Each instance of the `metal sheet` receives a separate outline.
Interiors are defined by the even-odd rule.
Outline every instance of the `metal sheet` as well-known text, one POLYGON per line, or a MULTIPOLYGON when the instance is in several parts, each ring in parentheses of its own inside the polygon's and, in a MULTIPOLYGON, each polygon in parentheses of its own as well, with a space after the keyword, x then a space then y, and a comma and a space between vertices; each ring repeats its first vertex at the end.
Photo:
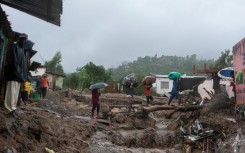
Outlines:
POLYGON ((56 25, 60 26, 61 19, 61 15, 63 11, 63 4, 62 0, 0 0, 0 3, 16 9, 31 15, 48 22, 56 25))

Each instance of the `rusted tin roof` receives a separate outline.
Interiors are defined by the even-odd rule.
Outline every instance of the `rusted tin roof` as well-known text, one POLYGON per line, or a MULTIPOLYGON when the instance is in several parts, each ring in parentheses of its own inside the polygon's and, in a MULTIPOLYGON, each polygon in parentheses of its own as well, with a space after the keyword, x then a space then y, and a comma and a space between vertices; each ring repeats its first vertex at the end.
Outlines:
POLYGON ((0 28, 2 28, 3 32, 5 35, 5 36, 9 38, 13 33, 10 22, 8 21, 6 13, 2 10, 1 5, 0 6, 0 28))
POLYGON ((53 24, 60 26, 61 20, 61 15, 63 11, 62 6, 63 8, 62 0, 0 0, 0 3, 16 9, 41 19, 53 24))
POLYGON ((41 66, 41 63, 35 61, 34 60, 29 68, 30 71, 34 71, 39 67, 41 66))

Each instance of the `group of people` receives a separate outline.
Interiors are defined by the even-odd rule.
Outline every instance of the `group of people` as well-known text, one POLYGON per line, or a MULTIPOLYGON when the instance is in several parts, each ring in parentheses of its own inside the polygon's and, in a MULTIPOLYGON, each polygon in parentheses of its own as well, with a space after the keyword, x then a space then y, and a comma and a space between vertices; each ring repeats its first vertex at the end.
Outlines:
MULTIPOLYGON (((6 60, 5 74, 6 86, 4 102, 5 108, 9 111, 9 115, 15 118, 19 118, 20 114, 17 108, 17 104, 20 98, 21 98, 25 105, 26 104, 27 104, 31 89, 31 76, 29 71, 30 63, 30 51, 31 51, 34 44, 34 43, 29 40, 28 39, 28 35, 24 34, 19 34, 18 40, 16 42, 12 43, 9 49, 6 60)), ((42 97, 44 98, 46 94, 48 85, 49 84, 47 78, 43 77, 40 81, 42 87, 40 88, 42 92, 42 97)))
MULTIPOLYGON (((101 94, 99 93, 99 89, 93 89, 92 92, 92 118, 94 118, 94 113, 96 109, 97 113, 97 118, 99 115, 100 106, 99 102, 100 102, 99 98, 101 94)), ((134 84, 137 82, 133 81, 127 86, 126 91, 126 93, 128 101, 128 108, 129 106, 128 112, 130 113, 132 109, 133 99, 134 93, 134 89, 136 85, 134 84)), ((151 102, 152 100, 153 102, 153 97, 151 95, 151 90, 152 84, 147 84, 149 85, 144 85, 144 91, 146 98, 147 103, 151 102)))
MULTIPOLYGON (((99 101, 100 94, 98 90, 99 89, 93 89, 92 92, 92 118, 94 118, 94 113, 97 108, 97 116, 99 116, 99 112, 100 108, 99 101)), ((132 83, 126 87, 126 93, 128 101, 128 112, 130 113, 132 109, 133 99, 134 94, 134 90, 135 86, 134 87, 134 82, 130 82, 132 83)), ((171 95, 168 102, 168 105, 170 105, 172 101, 175 97, 180 98, 178 93, 179 79, 174 79, 173 82, 173 87, 171 91, 171 95)), ((152 84, 147 84, 145 85, 144 86, 144 94, 146 97, 146 102, 149 103, 153 101, 154 100, 151 94, 151 92, 152 84)))

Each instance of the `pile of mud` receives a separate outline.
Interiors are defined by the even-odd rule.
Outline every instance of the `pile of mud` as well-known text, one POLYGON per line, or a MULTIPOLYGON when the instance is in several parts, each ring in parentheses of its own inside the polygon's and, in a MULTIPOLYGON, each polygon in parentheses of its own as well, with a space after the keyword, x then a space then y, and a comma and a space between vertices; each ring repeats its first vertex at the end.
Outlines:
POLYGON ((87 127, 87 122, 78 119, 74 119, 64 118, 45 111, 26 111, 21 114, 21 119, 17 120, 2 114, 0 114, 0 152, 5 152, 13 148, 19 152, 31 152, 35 153, 40 152, 45 152, 45 148, 53 149, 56 152, 72 152, 83 153, 88 146, 86 141, 91 135, 95 130, 91 127, 87 127))
MULTIPOLYGON (((15 151, 24 153, 29 152, 33 153, 44 152, 46 147, 60 153, 99 153, 104 152, 139 153, 143 153, 147 152, 152 153, 176 153, 185 151, 185 143, 180 143, 177 133, 179 129, 179 117, 183 115, 187 116, 193 116, 192 112, 179 112, 175 110, 163 110, 150 113, 147 117, 131 116, 124 113, 119 113, 109 119, 101 119, 102 122, 90 119, 91 111, 91 96, 77 91, 57 91, 49 93, 46 100, 41 100, 33 103, 29 106, 21 106, 21 119, 17 120, 12 118, 7 115, 6 111, 0 108, 0 152, 14 153, 15 151), (168 126, 174 125, 175 122, 177 126, 167 130, 168 126), (89 124, 94 121, 96 123, 89 124)), ((203 126, 215 130, 220 135, 217 139, 217 144, 220 151, 234 150, 235 138, 237 134, 237 129, 242 126, 241 135, 244 133, 244 121, 235 116, 234 109, 234 102, 227 99, 220 95, 216 95, 200 112, 198 118, 203 126)), ((108 104, 115 105, 127 103, 127 99, 121 94, 106 94, 102 96, 101 104, 102 108, 101 114, 107 108, 108 104)), ((203 150, 196 145, 192 145, 192 152, 199 152, 203 150)), ((143 101, 141 97, 136 97, 139 102, 143 101)), ((202 140, 196 144, 202 144, 202 140)), ((241 138, 240 144, 244 140, 241 138)), ((243 148, 243 146, 238 147, 243 148)))
POLYGON ((177 144, 177 140, 174 132, 168 131, 156 131, 155 129, 149 128, 150 129, 141 130, 121 131, 113 132, 111 136, 111 142, 117 145, 121 146, 125 146, 129 148, 133 147, 136 148, 170 148, 174 147, 175 144, 177 144))

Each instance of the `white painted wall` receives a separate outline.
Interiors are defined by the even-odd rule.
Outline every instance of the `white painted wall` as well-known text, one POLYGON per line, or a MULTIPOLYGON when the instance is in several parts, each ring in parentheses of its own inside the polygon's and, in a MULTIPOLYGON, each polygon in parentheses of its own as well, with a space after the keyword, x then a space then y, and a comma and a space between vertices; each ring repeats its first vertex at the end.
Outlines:
POLYGON ((173 84, 173 81, 168 78, 168 75, 156 75, 156 83, 153 84, 153 88, 154 87, 157 94, 162 95, 165 93, 171 92, 173 84), (166 88, 162 88, 161 84, 163 83, 168 83, 168 86, 166 88))
POLYGON ((63 83, 64 77, 60 77, 60 76, 56 78, 55 83, 55 88, 57 88, 62 89, 63 87, 63 83))
POLYGON ((30 71, 31 75, 34 76, 41 76, 46 73, 46 68, 42 67, 41 68, 37 68, 37 70, 35 71, 30 71))
MULTIPOLYGON (((171 92, 173 84, 173 81, 168 78, 168 75, 156 75, 156 83, 153 84, 153 88, 154 87, 157 94, 162 95, 165 93, 170 92, 171 92), (161 89, 161 82, 169 82, 169 88, 163 89, 161 89)), ((202 99, 207 98, 207 99, 211 99, 210 95, 202 88, 204 88, 211 93, 213 93, 214 95, 215 92, 213 88, 213 80, 205 80, 203 83, 198 86, 198 92, 200 95, 202 99)), ((221 80, 220 82, 221 86, 222 84, 225 85, 229 98, 234 97, 234 95, 232 91, 232 87, 230 85, 230 81, 225 81, 221 80)), ((183 76, 186 77, 199 77, 197 76, 183 76)))
MULTIPOLYGON (((211 93, 213 93, 214 95, 215 92, 213 88, 213 80, 205 80, 203 83, 198 86, 198 91, 200 95, 203 98, 201 99, 208 98, 206 99, 211 99, 210 95, 202 88, 204 88, 211 93)), ((221 80, 220 83, 221 85, 225 85, 226 90, 228 94, 229 98, 234 97, 234 93, 232 91, 232 87, 230 85, 230 81, 221 80)))

